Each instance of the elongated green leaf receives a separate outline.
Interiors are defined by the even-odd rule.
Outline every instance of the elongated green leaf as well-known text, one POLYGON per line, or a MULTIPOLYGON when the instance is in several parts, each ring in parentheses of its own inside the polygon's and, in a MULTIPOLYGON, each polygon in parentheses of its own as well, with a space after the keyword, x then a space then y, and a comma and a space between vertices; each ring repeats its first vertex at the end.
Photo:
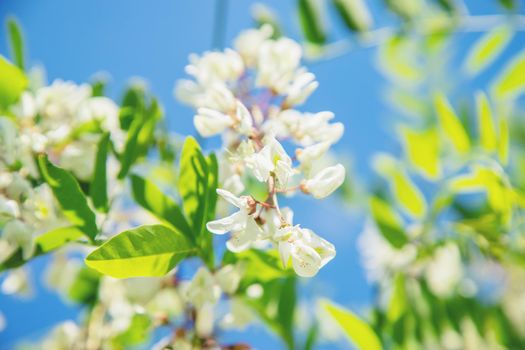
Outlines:
POLYGON ((472 75, 477 74, 492 63, 501 53, 510 41, 512 37, 512 30, 507 24, 494 28, 481 37, 474 45, 467 56, 464 66, 468 73, 472 75))
POLYGON ((324 24, 321 17, 322 13, 321 5, 321 1, 317 0, 298 0, 298 7, 300 24, 306 39, 308 41, 315 44, 323 44, 326 40, 326 36, 325 31, 324 24))
POLYGON ((497 135, 494 123, 491 106, 490 105, 488 99, 484 93, 478 92, 476 95, 476 101, 478 121, 478 125, 480 141, 481 147, 485 150, 489 152, 495 152, 497 149, 497 135))
POLYGON ((507 165, 508 161, 509 153, 509 129, 507 117, 503 115, 500 115, 499 120, 499 126, 498 155, 500 160, 503 165, 507 165))
POLYGON ((77 182, 71 173, 54 165, 48 160, 46 155, 42 154, 38 156, 38 165, 42 177, 51 188, 65 216, 73 225, 77 227, 87 236, 93 241, 98 232, 95 214, 88 205, 86 198, 77 182))
POLYGON ((140 344, 148 339, 152 325, 152 321, 149 315, 142 313, 136 313, 131 319, 128 329, 118 335, 112 339, 112 343, 115 347, 115 349, 126 349, 136 345, 140 344))
POLYGON ((462 155, 466 154, 470 149, 470 140, 464 128, 449 102, 443 94, 436 94, 434 100, 434 104, 439 121, 444 134, 448 140, 454 147, 457 152, 462 155))
POLYGON ((90 196, 95 207, 97 209, 103 212, 107 212, 109 208, 108 205, 107 178, 107 159, 110 140, 110 134, 104 134, 99 142, 96 156, 93 177, 90 187, 90 196))
POLYGON ((37 252, 42 254, 50 252, 61 247, 67 243, 70 242, 76 241, 82 238, 84 234, 79 228, 72 226, 68 227, 63 227, 52 230, 45 233, 35 238, 35 243, 37 247, 37 252))
POLYGON ((296 278, 286 278, 283 283, 278 303, 278 321, 281 326, 284 330, 285 338, 288 344, 293 346, 294 342, 293 334, 294 326, 294 319, 296 303, 296 278))
POLYGON ((133 174, 131 177, 131 182, 133 197, 137 203, 160 219, 171 225, 187 237, 192 242, 196 241, 193 232, 185 218, 179 205, 171 198, 167 196, 152 182, 137 175, 133 174))
POLYGON ((281 260, 277 251, 275 250, 263 251, 256 249, 250 249, 239 253, 235 253, 228 251, 223 256, 223 265, 234 264, 240 262, 244 267, 242 285, 247 285, 255 283, 265 283, 277 279, 293 275, 294 274, 292 270, 283 268, 281 260))
POLYGON ((380 231, 384 238, 394 247, 398 249, 402 247, 409 241, 403 229, 403 225, 401 219, 389 205, 378 197, 370 197, 370 204, 372 216, 380 231))
POLYGON ((2 56, 0 54, 0 111, 7 109, 11 105, 17 102, 22 93, 28 85, 28 80, 24 74, 19 68, 12 64, 2 56))
POLYGON ((16 65, 19 68, 23 71, 25 69, 24 50, 24 46, 23 39, 20 27, 17 21, 14 17, 10 17, 7 21, 7 25, 9 36, 10 47, 12 60, 16 65))
POLYGON ((178 186, 180 194, 182 198, 184 211, 196 236, 200 236, 204 229, 206 217, 206 207, 208 200, 208 164, 200 149, 200 147, 194 138, 188 136, 183 146, 180 162, 180 170, 178 186))
POLYGON ((355 31, 362 32, 367 30, 371 27, 372 23, 372 18, 365 1, 361 0, 332 0, 338 12, 346 25, 350 30, 355 31))
POLYGON ((413 18, 421 9, 422 5, 420 0, 384 0, 386 4, 390 9, 401 17, 405 20, 409 20, 413 18))
POLYGON ((349 310, 341 307, 327 300, 322 300, 321 305, 336 322, 340 326, 348 340, 352 342, 357 349, 362 350, 381 350, 382 348, 381 342, 376 334, 370 326, 349 310))
POLYGON ((170 271, 183 259, 189 255, 195 253, 195 249, 182 234, 165 226, 159 225, 144 225, 131 230, 121 232, 110 239, 87 256, 85 261, 87 265, 103 274, 118 278, 153 276, 162 276, 170 271))
POLYGON ((413 85, 418 83, 421 81, 423 74, 422 70, 413 57, 415 53, 412 46, 413 44, 404 37, 399 35, 395 36, 392 36, 381 48, 379 52, 379 59, 380 66, 384 73, 397 82, 408 83, 413 85))
POLYGON ((400 131, 405 149, 405 153, 411 165, 424 176, 429 179, 434 180, 438 179, 441 175, 440 152, 440 148, 438 136, 436 129, 432 128, 422 131, 415 130, 405 126, 400 128, 400 131))
POLYGON ((498 99, 515 98, 522 94, 525 90, 525 74, 522 73, 525 71, 525 49, 513 58, 511 62, 507 64, 502 73, 498 77, 496 81, 492 86, 492 94, 498 99))

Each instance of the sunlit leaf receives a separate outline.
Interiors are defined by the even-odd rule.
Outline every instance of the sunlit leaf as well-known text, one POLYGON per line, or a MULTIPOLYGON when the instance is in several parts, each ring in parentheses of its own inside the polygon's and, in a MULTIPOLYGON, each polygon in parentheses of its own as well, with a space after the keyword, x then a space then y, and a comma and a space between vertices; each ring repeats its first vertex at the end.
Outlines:
POLYGON ((388 40, 380 49, 379 54, 381 68, 388 76, 397 81, 404 83, 416 84, 420 82, 422 77, 422 73, 414 59, 415 54, 410 42, 402 36, 397 35, 390 38, 388 40))
POLYGON ((10 17, 7 21, 7 26, 9 37, 9 41, 12 59, 16 66, 23 71, 25 68, 24 45, 23 38, 21 31, 20 26, 18 22, 14 17, 10 17))
POLYGON ((191 242, 195 241, 192 230, 188 224, 178 204, 171 198, 163 193, 152 181, 143 178, 135 174, 130 176, 133 197, 137 203, 160 219, 168 223, 185 235, 191 242))
POLYGON ((108 203, 107 180, 107 160, 110 141, 110 137, 109 133, 105 133, 102 137, 98 144, 97 152, 96 154, 93 178, 90 185, 90 196, 95 208, 103 212, 107 212, 109 208, 108 203))
POLYGON ((84 234, 79 228, 72 226, 68 227, 63 227, 51 230, 40 235, 35 238, 35 243, 37 247, 37 252, 43 254, 54 250, 70 242, 76 241, 82 238, 84 234))
POLYGON ((372 18, 367 6, 364 0, 332 0, 337 10, 347 27, 351 30, 360 32, 368 30, 372 25, 372 18))
POLYGON ((405 149, 405 153, 411 165, 421 173, 421 174, 429 179, 434 180, 438 179, 441 175, 441 168, 439 155, 440 149, 439 140, 437 132, 435 128, 431 128, 421 131, 415 130, 405 126, 400 128, 400 131, 405 149))
POLYGON ((21 94, 28 85, 28 80, 24 74, 19 68, 12 64, 2 56, 0 54, 0 111, 8 109, 9 106, 17 102, 21 94))
POLYGON ((472 75, 480 72, 489 65, 500 55, 512 38, 512 29, 507 25, 503 25, 498 27, 493 28, 477 41, 468 53, 464 66, 468 73, 472 75))
POLYGON ((481 147, 485 150, 489 152, 495 152, 497 149, 497 135, 494 123, 491 106, 486 95, 479 91, 476 95, 476 100, 478 123, 479 134, 481 147))
POLYGON ((401 248, 409 241, 403 229, 403 224, 400 217, 395 212, 385 201, 377 197, 370 197, 370 207, 372 216, 382 235, 394 248, 401 248))
POLYGON ((152 327, 152 321, 149 315, 145 313, 135 313, 131 319, 129 326, 125 331, 119 334, 112 339, 112 343, 115 349, 126 349, 138 345, 142 343, 148 339, 150 334, 150 330, 152 327))
POLYGON ((98 232, 95 214, 88 205, 87 200, 78 183, 71 173, 54 165, 48 160, 46 155, 42 154, 38 156, 38 165, 42 177, 51 188, 55 197, 59 204, 65 217, 75 226, 79 228, 86 236, 93 240, 98 232))
POLYGON ((378 337, 372 328, 364 321, 349 310, 335 304, 327 300, 322 300, 321 305, 336 322, 340 326, 348 340, 359 350, 381 350, 382 346, 378 337))
POLYGON ((173 269, 182 259, 196 252, 187 239, 179 232, 162 225, 144 225, 118 234, 107 241, 87 256, 85 260, 87 265, 103 274, 118 278, 140 277, 147 276, 163 276, 173 269))
POLYGON ((262 283, 292 275, 294 273, 289 269, 284 269, 281 260, 277 251, 275 250, 264 251, 256 249, 251 249, 238 253, 226 252, 223 258, 223 264, 231 264, 240 263, 243 268, 243 284, 262 283))
POLYGON ((277 39, 283 35, 281 26, 278 18, 274 11, 268 7, 264 4, 260 3, 255 3, 252 8, 252 16, 256 23, 258 27, 262 27, 264 25, 270 25, 273 30, 272 38, 277 39))
POLYGON ((441 94, 437 94, 434 99, 434 104, 441 128, 448 141, 452 144, 457 152, 462 155, 467 153, 470 149, 470 141, 465 129, 445 96, 441 94))
POLYGON ((505 67, 492 86, 492 94, 498 99, 513 98, 518 96, 525 91, 525 74, 522 73, 525 71, 525 50, 515 56, 505 67))
POLYGON ((326 40, 326 36, 325 31, 324 24, 322 20, 322 10, 321 6, 323 1, 315 0, 298 0, 298 4, 299 18, 302 30, 305 37, 307 41, 316 44, 323 44, 326 40))
POLYGON ((88 304, 92 304, 97 301, 98 293, 98 289, 100 281, 100 274, 96 271, 87 267, 82 267, 75 277, 69 289, 68 294, 69 299, 77 303, 88 304))
POLYGON ((504 166, 508 163, 509 153, 509 127, 507 117, 503 115, 500 115, 499 120, 499 130, 498 151, 498 155, 501 162, 504 166))
POLYGON ((403 274, 397 274, 394 280, 393 290, 390 297, 390 300, 387 312, 387 317, 390 322, 394 322, 399 319, 406 310, 406 305, 407 301, 405 287, 405 279, 403 274))
POLYGON ((386 5, 390 8, 390 10, 394 12, 403 18, 403 19, 408 20, 412 18, 421 11, 422 5, 420 0, 385 0, 386 5))

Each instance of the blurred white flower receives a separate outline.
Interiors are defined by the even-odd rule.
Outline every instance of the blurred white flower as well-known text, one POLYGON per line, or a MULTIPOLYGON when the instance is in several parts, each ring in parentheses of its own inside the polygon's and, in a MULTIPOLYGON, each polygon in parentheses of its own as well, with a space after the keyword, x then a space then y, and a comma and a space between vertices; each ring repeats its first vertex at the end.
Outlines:
POLYGON ((455 289, 457 287, 463 276, 463 267, 460 252, 457 246, 453 243, 449 243, 436 249, 430 262, 426 265, 425 276, 431 290, 437 295, 441 297, 449 296, 455 289))
POLYGON ((310 179, 303 181, 301 185, 301 189, 306 193, 312 194, 312 196, 318 199, 324 198, 328 196, 332 193, 343 184, 345 177, 345 168, 341 164, 337 164, 337 165, 330 167, 324 169, 319 172, 310 179))

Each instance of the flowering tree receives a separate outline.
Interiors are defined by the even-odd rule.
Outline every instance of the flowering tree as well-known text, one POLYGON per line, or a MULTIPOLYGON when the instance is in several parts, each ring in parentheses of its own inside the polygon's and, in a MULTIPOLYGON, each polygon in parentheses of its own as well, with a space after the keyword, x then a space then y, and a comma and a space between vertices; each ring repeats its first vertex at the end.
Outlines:
MULTIPOLYGON (((372 15, 362 0, 336 0, 331 4, 351 33, 340 42, 328 42, 321 1, 303 0, 297 1, 305 45, 284 37, 276 16, 262 6, 255 13, 257 28, 244 31, 234 40, 232 48, 192 55, 186 69, 189 78, 176 83, 176 98, 195 108, 194 125, 199 136, 185 138, 167 131, 162 106, 139 82, 130 85, 119 104, 104 96, 104 79, 81 85, 59 80, 46 84, 39 70, 25 66, 23 39, 16 21, 8 20, 11 59, 0 57, 0 270, 6 274, 1 290, 5 293, 28 293, 26 263, 41 255, 53 255, 46 277, 49 284, 70 301, 84 306, 81 323, 63 322, 34 347, 48 349, 120 349, 147 344, 158 349, 250 349, 250 338, 236 344, 223 341, 223 333, 259 320, 275 333, 289 349, 312 349, 323 332, 322 325, 337 326, 358 349, 515 349, 524 347, 522 305, 523 245, 521 216, 524 209, 520 98, 525 88, 523 51, 504 67, 486 92, 479 91, 460 112, 449 91, 435 77, 455 69, 446 65, 446 53, 457 31, 481 27, 486 32, 465 57, 466 80, 489 66, 510 41, 514 32, 523 29, 523 18, 509 11, 499 27, 469 15, 453 1, 386 1, 387 6, 399 16, 400 28, 373 29, 372 15), (343 136, 344 128, 331 112, 304 113, 300 107, 318 87, 315 76, 302 65, 303 52, 313 61, 351 52, 354 47, 377 45, 380 67, 391 82, 390 102, 406 118, 394 124, 402 154, 379 154, 371 161, 378 176, 375 186, 365 191, 346 175, 345 167, 328 155, 332 146, 343 136), (281 198, 299 193, 321 200, 341 188, 339 200, 351 202, 369 217, 359 243, 370 282, 377 287, 377 302, 361 316, 324 299, 308 329, 296 330, 297 278, 311 278, 337 255, 333 243, 293 220, 293 209, 278 204, 281 198), (199 143, 212 136, 221 136, 222 147, 204 152, 199 143), (502 284, 487 297, 486 285, 502 284), (180 271, 188 265, 191 277, 180 271), (442 65, 432 65, 437 56, 442 65)), ((500 1, 511 10, 513 1, 500 1)))

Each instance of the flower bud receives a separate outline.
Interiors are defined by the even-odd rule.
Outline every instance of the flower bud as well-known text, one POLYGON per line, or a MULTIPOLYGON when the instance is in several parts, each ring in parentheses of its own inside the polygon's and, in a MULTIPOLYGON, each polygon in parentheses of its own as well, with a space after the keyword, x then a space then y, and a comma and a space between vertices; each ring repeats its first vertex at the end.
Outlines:
POLYGON ((314 197, 318 199, 325 198, 333 192, 344 182, 345 176, 345 169, 341 164, 337 164, 337 165, 323 169, 312 178, 308 180, 302 182, 301 186, 301 190, 306 193, 310 194, 314 197))
POLYGON ((220 112, 206 108, 199 108, 197 114, 194 119, 194 125, 197 130, 201 136, 205 137, 209 137, 220 133, 231 126, 232 126, 233 122, 232 118, 229 116, 220 112))

